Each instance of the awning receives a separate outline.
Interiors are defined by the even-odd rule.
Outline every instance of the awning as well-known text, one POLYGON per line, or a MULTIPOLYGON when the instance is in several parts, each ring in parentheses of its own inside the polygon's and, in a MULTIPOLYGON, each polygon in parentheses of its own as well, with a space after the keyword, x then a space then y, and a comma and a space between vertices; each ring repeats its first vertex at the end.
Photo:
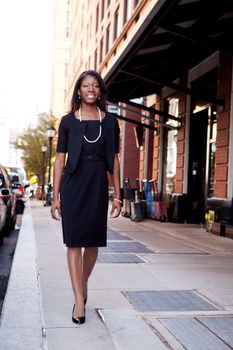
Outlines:
POLYGON ((232 30, 233 26, 233 1, 229 0, 214 1, 212 0, 158 0, 152 11, 148 15, 146 20, 130 44, 104 78, 107 86, 108 96, 109 101, 126 102, 134 98, 150 95, 154 93, 160 93, 162 87, 166 86, 178 91, 195 96, 201 100, 218 105, 223 105, 223 101, 216 98, 214 91, 211 90, 211 86, 202 90, 189 89, 181 82, 174 84, 174 81, 186 75, 189 69, 195 66, 214 53, 219 50, 224 52, 232 56, 233 50, 232 30))

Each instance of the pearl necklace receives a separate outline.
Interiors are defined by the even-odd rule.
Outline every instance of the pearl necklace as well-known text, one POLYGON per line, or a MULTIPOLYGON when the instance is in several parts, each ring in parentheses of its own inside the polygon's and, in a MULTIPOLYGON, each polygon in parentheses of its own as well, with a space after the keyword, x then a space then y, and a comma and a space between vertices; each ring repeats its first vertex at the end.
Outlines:
MULTIPOLYGON (((99 134, 97 138, 95 140, 91 140, 87 139, 87 138, 84 134, 84 139, 89 143, 94 143, 98 141, 101 136, 102 132, 102 127, 101 122, 102 124, 102 118, 101 113, 99 108, 97 107, 98 112, 99 116, 100 124, 99 134)), ((78 111, 79 118, 80 122, 82 121, 81 112, 81 106, 78 111)))

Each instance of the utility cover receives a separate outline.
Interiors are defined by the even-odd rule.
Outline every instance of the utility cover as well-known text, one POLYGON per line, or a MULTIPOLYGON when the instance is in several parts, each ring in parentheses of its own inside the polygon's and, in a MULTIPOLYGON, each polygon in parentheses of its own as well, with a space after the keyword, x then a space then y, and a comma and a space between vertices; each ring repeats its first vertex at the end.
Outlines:
POLYGON ((211 311, 220 310, 219 308, 206 300, 200 296, 197 292, 190 290, 171 290, 155 291, 128 291, 124 292, 125 295, 134 306, 138 310, 142 312, 175 311, 179 312, 184 311, 211 311))
POLYGON ((137 255, 133 254, 99 254, 97 262, 102 263, 145 263, 145 261, 139 258, 137 255))

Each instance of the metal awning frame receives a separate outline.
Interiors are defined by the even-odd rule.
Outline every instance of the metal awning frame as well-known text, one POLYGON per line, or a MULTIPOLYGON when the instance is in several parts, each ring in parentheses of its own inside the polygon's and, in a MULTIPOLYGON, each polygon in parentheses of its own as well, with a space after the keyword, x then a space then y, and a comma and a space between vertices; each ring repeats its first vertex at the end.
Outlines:
POLYGON ((231 39, 231 31, 233 20, 233 4, 228 0, 223 0, 220 7, 217 3, 210 0, 191 1, 189 0, 158 0, 135 35, 121 54, 114 65, 106 73, 104 78, 109 94, 109 100, 114 99, 118 101, 129 99, 146 96, 155 93, 160 93, 162 88, 168 87, 174 90, 174 94, 180 92, 190 96, 197 100, 218 106, 223 110, 226 102, 215 94, 208 93, 208 90, 200 91, 194 88, 187 87, 186 84, 176 83, 181 77, 185 78, 190 70, 215 52, 219 50, 223 53, 232 55, 233 51, 233 47, 231 39), (186 64, 182 65, 184 59, 186 64), (147 67, 151 65, 151 70, 147 67), (185 48, 187 43, 187 51, 185 48))
MULTIPOLYGON (((158 123, 164 127, 165 127, 171 130, 178 130, 179 128, 180 127, 175 127, 165 123, 158 119, 155 119, 150 116, 145 115, 129 108, 115 103, 113 103, 110 101, 107 102, 112 105, 113 105, 118 108, 122 109, 136 115, 146 119, 147 120, 154 123, 158 123)), ((148 128, 153 130, 157 132, 158 128, 152 125, 143 123, 130 118, 119 115, 111 112, 111 114, 115 115, 117 117, 122 120, 124 120, 133 124, 139 125, 145 128, 148 128)), ((139 104, 133 103, 134 105, 136 104, 138 108, 144 109, 146 108, 154 110, 152 109, 154 108, 144 106, 139 104)), ((176 117, 172 116, 180 121, 181 121, 181 119, 176 117)), ((158 113, 153 113, 156 114, 158 113)))
MULTIPOLYGON (((146 81, 151 84, 160 85, 161 87, 165 87, 166 86, 176 91, 184 93, 191 96, 191 97, 195 97, 202 101, 224 107, 225 103, 223 99, 214 98, 209 96, 200 95, 194 91, 194 89, 189 88, 182 86, 179 84, 171 82, 167 82, 163 81, 162 80, 157 78, 156 81, 143 77, 137 74, 133 73, 123 70, 120 69, 119 71, 127 75, 141 80, 146 81)), ((160 113, 155 113, 158 114, 160 113)))

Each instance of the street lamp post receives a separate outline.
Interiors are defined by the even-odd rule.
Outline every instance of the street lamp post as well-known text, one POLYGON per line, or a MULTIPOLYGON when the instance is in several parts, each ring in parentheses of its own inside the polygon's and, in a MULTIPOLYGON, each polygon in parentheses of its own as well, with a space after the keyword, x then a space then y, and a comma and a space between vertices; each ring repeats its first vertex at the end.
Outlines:
POLYGON ((42 193, 42 199, 44 198, 44 194, 45 180, 45 154, 47 150, 47 146, 46 145, 42 145, 41 147, 42 155, 42 189, 41 187, 42 193))
POLYGON ((47 199, 46 205, 51 205, 51 190, 52 192, 51 183, 51 166, 52 148, 52 140, 55 134, 55 129, 52 125, 47 131, 47 136, 49 140, 49 165, 48 182, 47 199))

